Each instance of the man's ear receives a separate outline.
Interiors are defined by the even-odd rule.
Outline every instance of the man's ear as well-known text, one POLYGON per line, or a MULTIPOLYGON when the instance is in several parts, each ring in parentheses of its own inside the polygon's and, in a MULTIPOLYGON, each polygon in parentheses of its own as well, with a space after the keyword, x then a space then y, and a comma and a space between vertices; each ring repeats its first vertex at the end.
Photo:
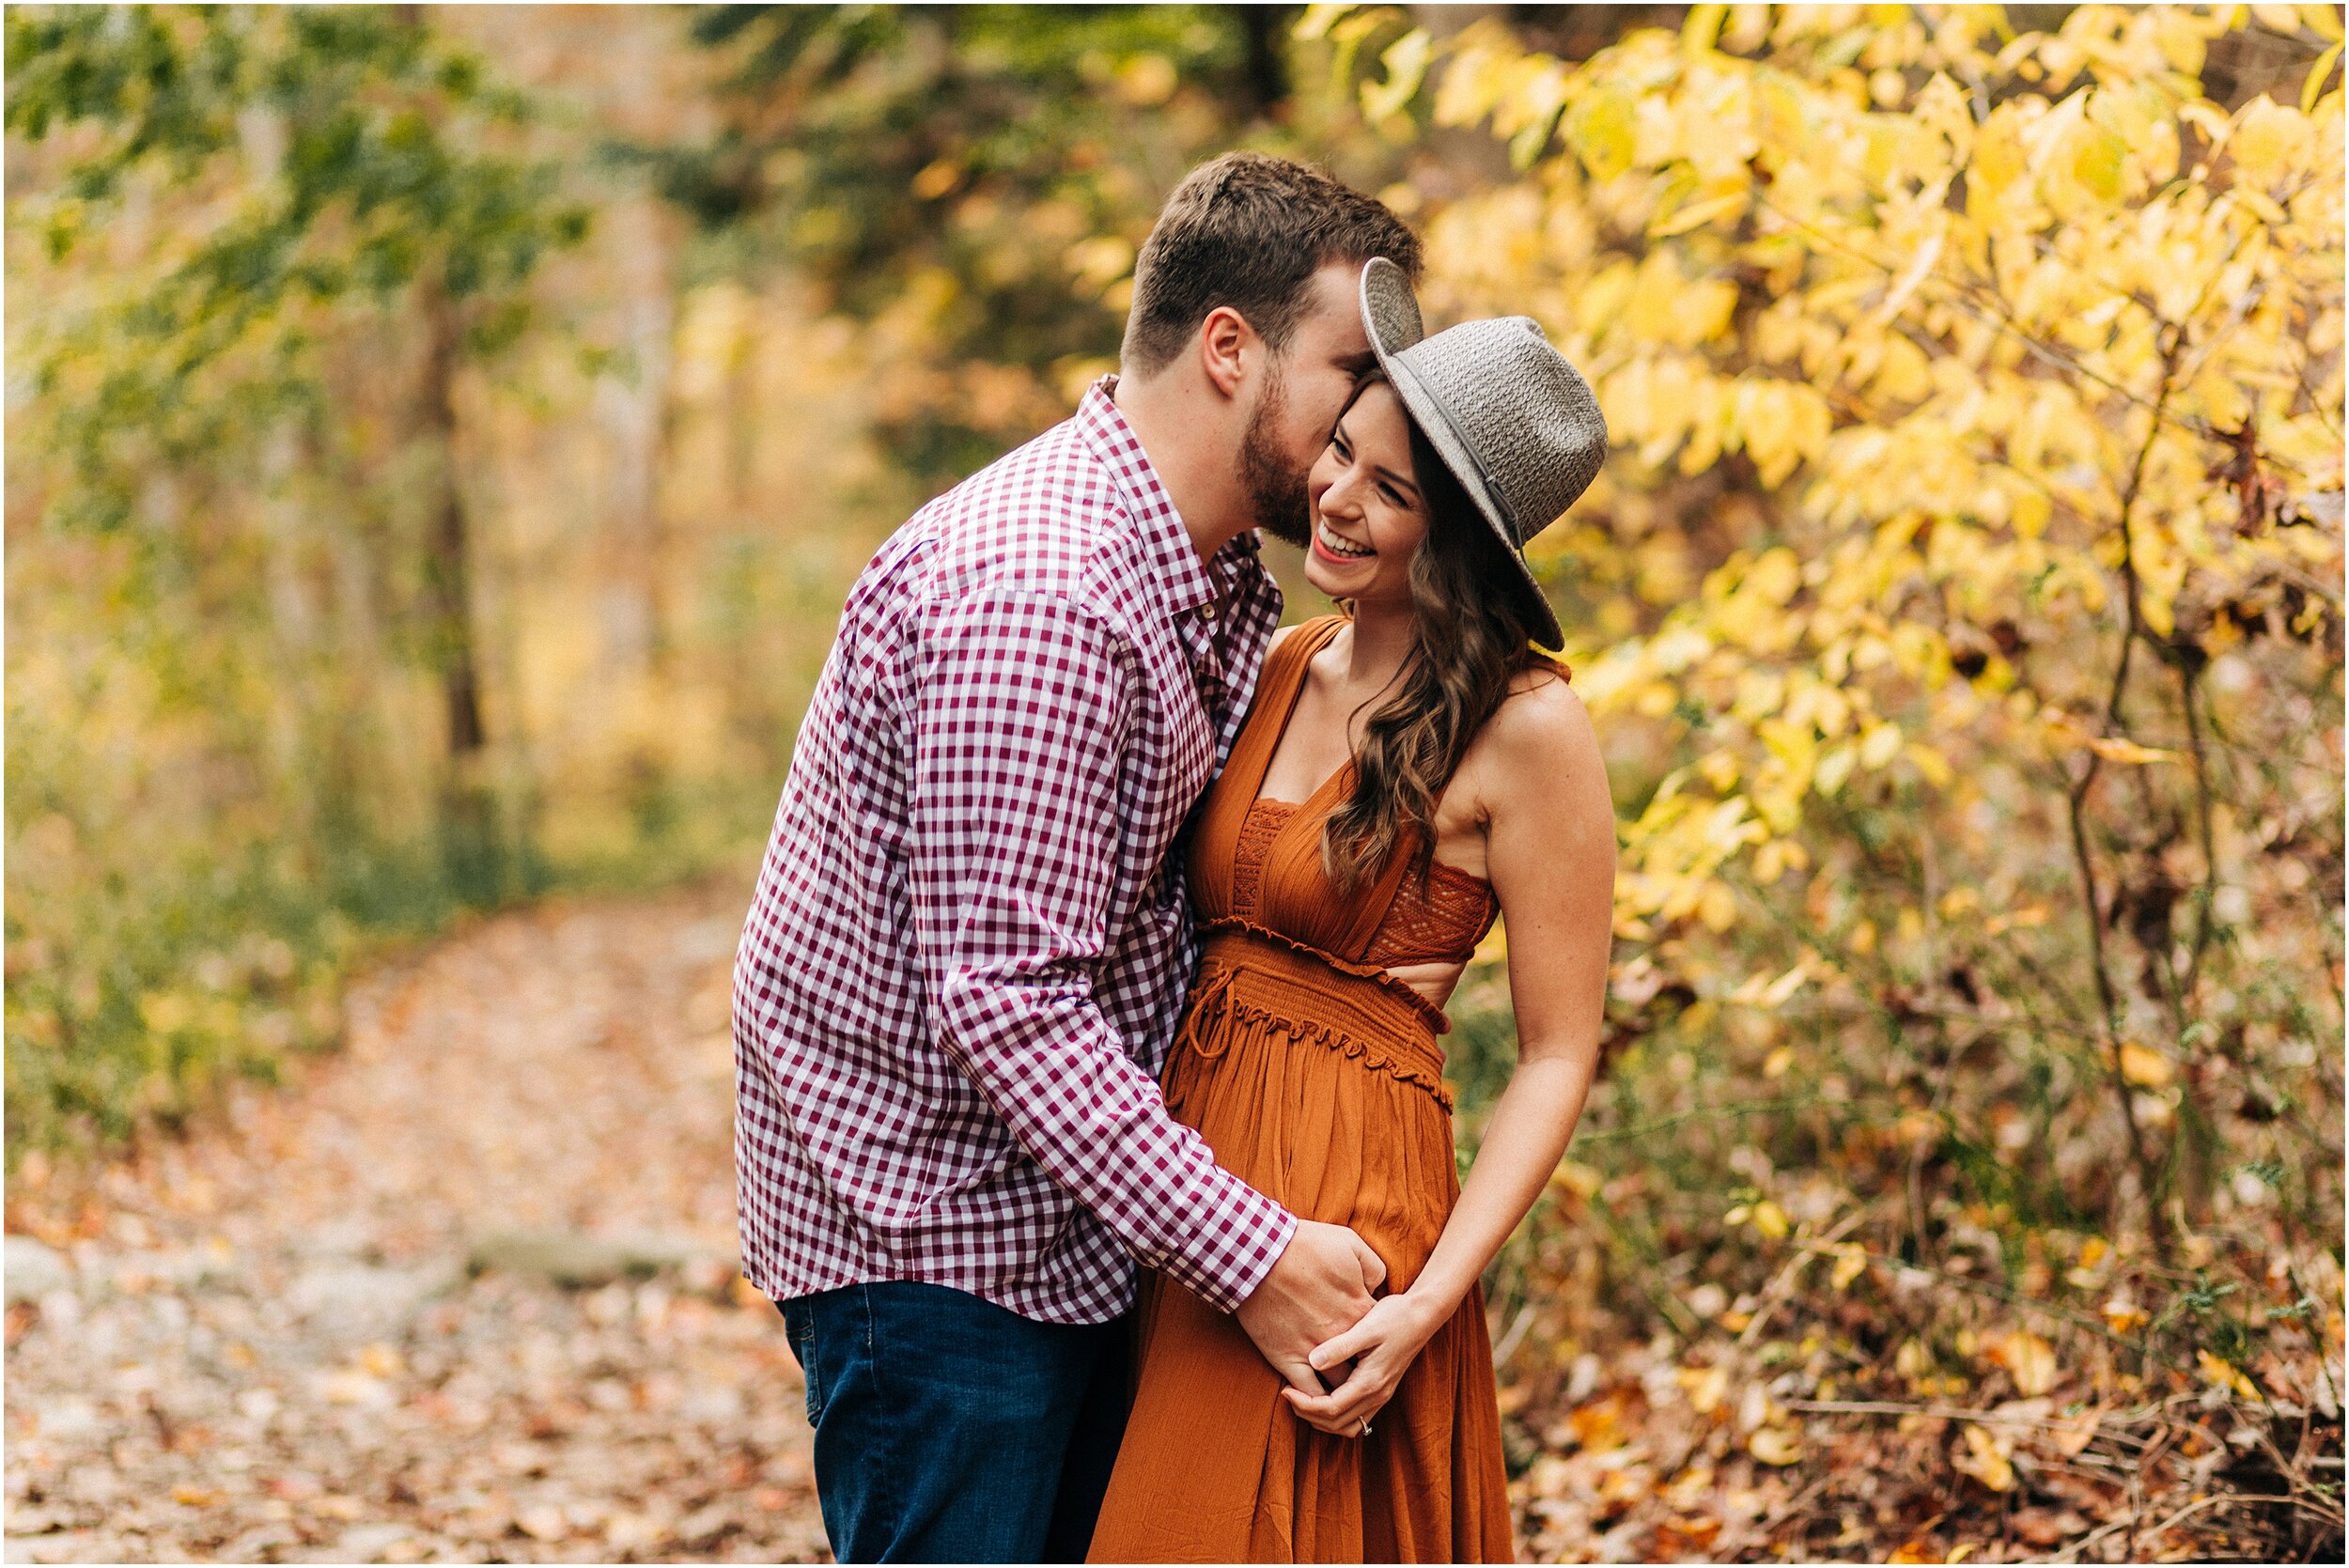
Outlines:
POLYGON ((1203 321, 1196 340, 1201 367, 1209 381, 1227 397, 1236 397, 1265 349, 1262 341, 1242 316, 1229 306, 1220 306, 1209 312, 1203 321))

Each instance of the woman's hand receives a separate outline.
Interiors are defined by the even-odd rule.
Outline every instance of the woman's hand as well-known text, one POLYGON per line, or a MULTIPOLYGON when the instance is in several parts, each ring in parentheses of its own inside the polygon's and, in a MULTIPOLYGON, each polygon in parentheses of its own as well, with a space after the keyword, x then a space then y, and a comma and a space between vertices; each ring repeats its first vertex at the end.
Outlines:
POLYGON ((1340 1384, 1326 1395, 1311 1396, 1289 1388, 1281 1390, 1299 1417, 1323 1433, 1342 1436, 1361 1436, 1366 1424, 1390 1401, 1407 1369, 1451 1312, 1408 1291, 1382 1298, 1353 1327, 1314 1349, 1309 1359, 1316 1373, 1350 1370, 1340 1384))

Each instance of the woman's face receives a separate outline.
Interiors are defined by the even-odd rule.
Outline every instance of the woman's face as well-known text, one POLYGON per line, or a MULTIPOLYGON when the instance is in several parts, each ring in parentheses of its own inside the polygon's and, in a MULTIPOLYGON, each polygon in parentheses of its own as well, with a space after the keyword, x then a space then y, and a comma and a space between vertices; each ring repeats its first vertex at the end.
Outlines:
POLYGON ((1305 567, 1307 581, 1332 599, 1408 605, 1410 559, 1428 531, 1429 514, 1415 474, 1407 416, 1392 386, 1380 382, 1368 386, 1340 419, 1330 442, 1312 469, 1307 489, 1314 533, 1305 567))

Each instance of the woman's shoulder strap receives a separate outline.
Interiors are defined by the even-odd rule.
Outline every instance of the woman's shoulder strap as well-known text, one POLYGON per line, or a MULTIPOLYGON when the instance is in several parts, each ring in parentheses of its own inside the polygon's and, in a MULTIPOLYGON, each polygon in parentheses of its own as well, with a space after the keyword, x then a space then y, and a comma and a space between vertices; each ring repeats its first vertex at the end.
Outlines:
POLYGON ((1283 689, 1289 684, 1300 681, 1312 658, 1324 648, 1347 619, 1343 615, 1331 614, 1300 623, 1288 632, 1268 654, 1259 686, 1259 692, 1283 689))

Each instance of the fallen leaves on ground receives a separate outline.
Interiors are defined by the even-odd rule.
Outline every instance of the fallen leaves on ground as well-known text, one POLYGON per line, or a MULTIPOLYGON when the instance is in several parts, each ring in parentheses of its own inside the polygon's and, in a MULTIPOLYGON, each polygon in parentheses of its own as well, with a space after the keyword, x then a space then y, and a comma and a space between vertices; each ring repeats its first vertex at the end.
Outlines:
POLYGON ((545 909, 490 920, 364 985, 350 999, 347 1047, 288 1091, 241 1094, 217 1124, 83 1179, 11 1183, 9 1231, 35 1237, 63 1266, 43 1293, 11 1310, 8 1360, 8 1557, 12 1560, 816 1560, 826 1553, 812 1484, 801 1385, 771 1307, 735 1293, 727 972, 743 898, 728 888, 646 903, 545 909))

